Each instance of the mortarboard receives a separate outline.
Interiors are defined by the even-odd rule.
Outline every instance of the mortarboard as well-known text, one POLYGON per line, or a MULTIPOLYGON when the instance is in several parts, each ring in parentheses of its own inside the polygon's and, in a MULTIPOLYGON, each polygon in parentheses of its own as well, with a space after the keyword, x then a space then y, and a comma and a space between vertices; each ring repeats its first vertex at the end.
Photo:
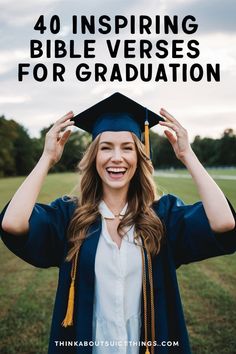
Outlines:
POLYGON ((164 119, 160 116, 119 92, 116 92, 107 98, 101 101, 89 108, 73 117, 72 120, 74 120, 76 126, 92 134, 92 138, 95 139, 98 134, 107 131, 128 131, 132 132, 142 141, 142 134, 144 131, 145 137, 146 152, 148 156, 150 155, 149 140, 149 128, 150 128, 158 124, 160 120, 164 121, 164 119))

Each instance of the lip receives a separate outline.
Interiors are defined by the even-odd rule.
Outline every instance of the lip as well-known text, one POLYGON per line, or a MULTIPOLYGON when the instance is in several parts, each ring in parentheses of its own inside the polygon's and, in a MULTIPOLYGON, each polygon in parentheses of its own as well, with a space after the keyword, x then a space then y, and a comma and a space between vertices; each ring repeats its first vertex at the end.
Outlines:
POLYGON ((122 168, 127 170, 128 168, 124 166, 110 166, 106 167, 106 171, 108 168, 122 168))
POLYGON ((122 180, 125 176, 128 169, 126 167, 126 172, 120 176, 113 175, 113 176, 108 173, 107 168, 104 170, 106 170, 106 174, 109 180, 114 181, 118 181, 122 180))
POLYGON ((120 167, 122 166, 117 167, 119 166, 113 167, 110 166, 105 168, 107 173, 109 173, 108 170, 109 169, 125 169, 124 175, 127 171, 129 169, 126 167, 120 167))

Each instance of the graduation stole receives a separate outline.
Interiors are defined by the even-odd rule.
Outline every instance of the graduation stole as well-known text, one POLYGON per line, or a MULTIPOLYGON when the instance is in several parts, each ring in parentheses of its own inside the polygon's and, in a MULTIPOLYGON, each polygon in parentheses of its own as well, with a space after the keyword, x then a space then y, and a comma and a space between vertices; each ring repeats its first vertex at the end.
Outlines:
MULTIPOLYGON (((153 346, 155 339, 155 317, 154 298, 153 285, 152 262, 150 253, 144 246, 145 242, 141 236, 142 242, 141 250, 142 258, 142 284, 143 294, 144 316, 144 334, 146 345, 146 349, 145 354, 150 354, 148 343, 148 338, 151 337, 152 345, 150 346, 151 354, 154 354, 154 346, 153 346), (148 294, 147 287, 149 291, 149 296, 148 294)), ((62 324, 63 327, 73 326, 74 303, 75 295, 75 282, 77 270, 78 258, 80 247, 74 257, 72 261, 71 276, 71 282, 69 292, 67 308, 66 314, 62 324)))

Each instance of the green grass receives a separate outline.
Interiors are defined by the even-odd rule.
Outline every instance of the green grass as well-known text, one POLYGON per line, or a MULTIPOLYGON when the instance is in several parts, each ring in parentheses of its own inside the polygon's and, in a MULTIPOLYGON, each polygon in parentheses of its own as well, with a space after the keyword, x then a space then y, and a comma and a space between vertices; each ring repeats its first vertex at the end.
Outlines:
MULTIPOLYGON (((234 168, 207 168, 207 170, 210 174, 215 176, 220 175, 232 176, 236 176, 236 168, 232 167, 234 168)), ((166 172, 171 173, 184 174, 188 174, 187 169, 185 168, 181 169, 173 169, 157 170, 157 172, 166 172)))
MULTIPOLYGON (((227 353, 231 354, 236 353, 236 255, 230 255, 207 260, 186 266, 182 266, 178 272, 178 277, 193 354, 210 354, 227 353)), ((57 269, 51 269, 45 270, 34 268, 11 254, 1 242, 0 247, 1 256, 0 265, 0 353, 6 354, 15 353, 32 353, 42 354, 47 352, 47 348, 52 310, 57 281, 57 269)), ((76 175, 69 173, 48 175, 39 197, 39 202, 48 202, 60 196, 71 192, 77 180, 76 175)), ((191 179, 181 178, 154 177, 160 192, 170 193, 178 195, 187 203, 192 203, 198 200, 196 189, 191 179)), ((0 207, 3 207, 23 180, 18 178, 0 179, 0 207)), ((218 183, 234 206, 236 206, 236 181, 230 180, 217 180, 218 183)), ((219 174, 231 174, 231 170, 224 170, 219 174)))

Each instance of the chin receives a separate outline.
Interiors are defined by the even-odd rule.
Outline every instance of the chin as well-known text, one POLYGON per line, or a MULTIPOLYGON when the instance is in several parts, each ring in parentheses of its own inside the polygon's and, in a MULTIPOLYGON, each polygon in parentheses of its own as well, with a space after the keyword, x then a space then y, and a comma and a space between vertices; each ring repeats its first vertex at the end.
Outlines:
POLYGON ((108 182, 104 183, 107 184, 105 185, 112 189, 119 189, 128 188, 129 184, 130 183, 124 183, 126 184, 122 183, 106 183, 108 182))
POLYGON ((112 189, 119 189, 128 188, 129 186, 130 181, 111 181, 103 180, 103 183, 108 187, 112 189))
POLYGON ((125 174, 123 177, 118 180, 116 180, 109 176, 110 175, 106 172, 104 173, 99 174, 102 181, 103 186, 112 190, 112 189, 117 190, 125 189, 128 190, 130 183, 131 180, 133 176, 129 173, 125 174))

